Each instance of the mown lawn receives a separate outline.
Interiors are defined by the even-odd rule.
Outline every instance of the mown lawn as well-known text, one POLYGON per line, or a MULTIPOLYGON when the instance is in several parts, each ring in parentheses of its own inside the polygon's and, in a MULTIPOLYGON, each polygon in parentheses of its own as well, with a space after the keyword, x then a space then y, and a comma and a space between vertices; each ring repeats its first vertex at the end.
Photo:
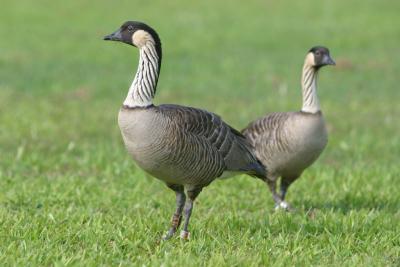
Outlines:
POLYGON ((238 1, 147 1, 20 1, 3 1, 0 10, 0 182, 0 266, 35 266, 161 266, 400 266, 400 166, 400 90, 399 86, 400 60, 400 2, 388 0, 324 1, 238 1), (160 237, 167 228, 175 203, 173 192, 135 166, 123 147, 116 120, 117 113, 136 70, 138 54, 132 47, 102 41, 102 36, 111 32, 127 19, 144 20, 157 29, 163 42, 164 60, 155 103, 175 103, 204 108, 217 113, 236 128, 243 128, 250 120, 272 111, 298 110, 301 106, 300 73, 306 51, 313 45, 322 44, 329 47, 338 66, 322 69, 318 93, 329 125, 329 144, 322 156, 289 191, 288 199, 297 209, 296 213, 273 212, 273 203, 266 187, 259 181, 244 176, 213 183, 198 197, 190 225, 192 237, 188 243, 176 239, 160 243, 160 237))

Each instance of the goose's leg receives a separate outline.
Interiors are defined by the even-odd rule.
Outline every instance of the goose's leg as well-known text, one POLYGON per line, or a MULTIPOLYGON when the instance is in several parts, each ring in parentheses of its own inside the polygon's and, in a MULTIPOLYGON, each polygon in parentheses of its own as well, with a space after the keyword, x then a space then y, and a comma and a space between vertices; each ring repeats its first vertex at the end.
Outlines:
POLYGON ((287 193, 287 191, 292 181, 288 180, 290 179, 285 179, 283 176, 280 187, 280 192, 282 200, 284 200, 287 193))
POLYGON ((168 231, 163 237, 164 240, 170 239, 175 233, 181 222, 183 208, 185 204, 186 197, 184 191, 184 187, 181 185, 173 185, 167 184, 168 187, 175 191, 176 195, 176 210, 172 217, 170 229, 168 231))
POLYGON ((275 210, 279 209, 281 205, 282 201, 280 195, 277 193, 276 188, 276 178, 273 178, 271 179, 268 178, 265 180, 272 194, 273 199, 275 203, 275 210))
POLYGON ((287 192, 287 191, 289 187, 298 177, 293 178, 293 177, 290 178, 286 177, 282 177, 280 188, 280 196, 282 200, 282 203, 286 203, 283 205, 286 207, 281 207, 289 211, 292 210, 292 209, 289 204, 285 201, 284 200, 286 196, 287 192))
POLYGON ((187 200, 184 209, 185 219, 183 227, 183 229, 181 232, 180 237, 185 240, 189 239, 189 233, 188 228, 189 222, 192 212, 194 201, 200 192, 201 192, 202 188, 196 188, 196 189, 188 191, 187 192, 188 199, 187 200))

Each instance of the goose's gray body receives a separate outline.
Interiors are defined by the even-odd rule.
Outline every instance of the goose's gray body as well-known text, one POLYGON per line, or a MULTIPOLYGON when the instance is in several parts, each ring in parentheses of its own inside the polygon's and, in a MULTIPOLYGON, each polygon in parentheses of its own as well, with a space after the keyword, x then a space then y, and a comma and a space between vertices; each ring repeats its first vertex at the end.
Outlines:
POLYGON ((170 184, 184 185, 188 191, 204 187, 220 176, 226 171, 235 172, 241 172, 256 175, 262 175, 263 169, 251 151, 251 147, 244 137, 238 132, 222 121, 219 116, 204 110, 174 105, 161 105, 144 108, 122 108, 119 113, 119 125, 126 148, 140 167, 155 177, 170 184))
POLYGON ((317 159, 324 149, 328 141, 328 137, 324 118, 320 109, 319 102, 316 90, 316 83, 318 71, 322 66, 335 64, 330 57, 328 49, 323 47, 314 47, 307 54, 303 68, 302 78, 303 106, 301 111, 297 112, 289 112, 273 113, 250 123, 242 132, 252 145, 257 158, 262 162, 264 166, 268 166, 265 179, 271 191, 277 208, 281 207, 287 209, 289 208, 288 204, 284 201, 287 190, 291 183, 295 181, 302 173, 307 168, 317 159), (279 195, 276 191, 276 180, 281 177, 281 191, 279 195))
POLYGON ((314 114, 306 113, 301 111, 299 112, 273 113, 265 117, 251 123, 243 132, 243 133, 255 149, 256 156, 264 165, 268 166, 268 176, 273 179, 280 177, 287 179, 295 179, 300 176, 302 172, 316 160, 325 148, 328 138, 324 118, 321 112, 314 114))

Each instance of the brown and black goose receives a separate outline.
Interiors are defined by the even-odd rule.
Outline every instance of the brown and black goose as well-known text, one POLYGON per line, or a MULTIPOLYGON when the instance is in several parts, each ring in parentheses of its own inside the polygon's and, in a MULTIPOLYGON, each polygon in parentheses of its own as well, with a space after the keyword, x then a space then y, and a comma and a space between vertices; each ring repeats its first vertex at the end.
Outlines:
POLYGON ((303 105, 301 111, 297 112, 291 112, 273 113, 250 123, 242 132, 251 143, 258 159, 262 162, 264 166, 268 166, 267 175, 265 179, 272 193, 277 208, 289 209, 289 205, 284 200, 288 188, 302 173, 307 168, 316 160, 324 149, 327 143, 327 133, 324 118, 320 108, 319 101, 317 95, 317 78, 320 68, 327 65, 334 65, 335 63, 330 56, 329 50, 324 47, 317 46, 309 50, 304 63, 302 75, 302 85, 303 105), (276 191, 276 181, 281 176, 280 195, 276 191))
POLYGON ((242 134, 228 125, 217 115, 204 110, 176 105, 164 105, 156 106, 152 104, 155 93, 160 70, 162 55, 161 43, 158 34, 151 27, 141 22, 127 21, 117 31, 105 37, 104 40, 119 41, 136 47, 140 50, 139 66, 127 96, 119 113, 118 122, 125 145, 129 153, 140 167, 148 173, 161 180, 176 193, 176 210, 172 218, 171 227, 163 239, 168 239, 173 236, 180 224, 183 211, 185 216, 181 238, 185 239, 189 237, 188 226, 194 201, 203 188, 217 178, 224 176, 228 173, 243 173, 259 177, 265 177, 265 171, 263 165, 257 160, 252 151, 251 146, 242 134))

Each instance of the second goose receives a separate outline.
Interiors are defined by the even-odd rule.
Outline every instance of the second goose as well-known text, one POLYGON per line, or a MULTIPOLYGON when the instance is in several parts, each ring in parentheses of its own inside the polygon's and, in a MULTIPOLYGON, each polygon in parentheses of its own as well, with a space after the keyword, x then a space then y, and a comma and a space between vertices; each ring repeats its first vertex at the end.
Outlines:
POLYGON ((176 210, 172 218, 171 226, 164 238, 167 239, 172 237, 180 224, 183 211, 185 218, 181 237, 185 239, 189 237, 188 226, 194 201, 203 188, 219 177, 228 172, 235 172, 244 173, 259 177, 265 177, 265 171, 252 152, 251 146, 242 134, 228 125, 217 115, 204 110, 176 105, 152 105, 160 70, 162 55, 161 44, 158 34, 150 27, 142 22, 128 21, 121 26, 117 31, 105 37, 104 40, 119 41, 139 48, 140 55, 138 69, 127 96, 119 113, 118 122, 126 148, 138 165, 147 172, 166 183, 166 185, 176 193, 176 210))
POLYGON ((250 123, 242 132, 251 143, 258 158, 268 169, 265 180, 268 184, 277 208, 289 209, 288 203, 284 200, 289 186, 299 177, 305 169, 311 165, 319 156, 324 149, 327 143, 327 133, 324 118, 320 108, 319 101, 317 95, 317 80, 318 72, 323 66, 330 65, 336 65, 330 56, 329 50, 324 47, 318 46, 310 49, 306 56, 303 68, 302 77, 302 83, 303 105, 301 111, 297 112, 289 112, 273 113, 250 123), (276 190, 276 181, 281 176, 280 195, 276 190))

